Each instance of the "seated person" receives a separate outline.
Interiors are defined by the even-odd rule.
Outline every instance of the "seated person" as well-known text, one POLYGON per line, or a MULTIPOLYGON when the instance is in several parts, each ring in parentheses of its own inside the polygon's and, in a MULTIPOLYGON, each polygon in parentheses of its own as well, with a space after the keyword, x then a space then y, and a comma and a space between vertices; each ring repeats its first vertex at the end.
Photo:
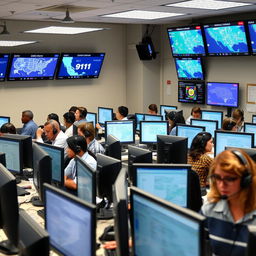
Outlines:
POLYGON ((21 120, 24 125, 23 126, 21 130, 21 135, 28 135, 32 137, 33 140, 35 137, 38 126, 33 120, 33 112, 29 110, 26 110, 22 112, 22 115, 21 120))
POLYGON ((128 112, 128 108, 124 106, 119 106, 117 111, 116 112, 116 119, 119 120, 128 120, 127 116, 129 111, 128 112))
POLYGON ((50 113, 49 115, 48 113, 47 120, 47 121, 52 120, 56 120, 59 124, 60 128, 64 133, 66 129, 62 124, 61 124, 59 120, 59 116, 55 113, 50 113))
POLYGON ((86 118, 87 114, 87 109, 84 107, 77 107, 77 109, 75 113, 75 120, 76 120, 74 124, 74 125, 78 126, 80 124, 85 123, 87 122, 86 118))
POLYGON ((169 122, 169 135, 176 135, 176 128, 177 124, 185 124, 185 120, 183 116, 180 112, 172 111, 170 111, 167 115, 167 119, 169 122))
POLYGON ((205 224, 208 231, 212 252, 213 250, 214 255, 223 256, 231 255, 236 256, 245 255, 248 233, 246 225, 256 225, 256 169, 254 161, 244 152, 240 150, 225 150, 215 157, 210 170, 210 190, 207 195, 207 201, 202 205, 201 212, 206 218, 205 224))
POLYGON ((191 111, 191 114, 186 121, 187 126, 188 125, 192 124, 190 122, 192 118, 195 119, 201 119, 202 112, 200 108, 201 107, 193 107, 191 111))
POLYGON ((86 141, 83 136, 75 135, 76 136, 69 137, 67 140, 68 147, 66 151, 69 158, 72 158, 67 167, 65 168, 64 173, 64 184, 67 188, 75 190, 77 189, 76 178, 76 164, 75 159, 74 159, 76 155, 81 157, 86 163, 94 169, 96 170, 97 164, 96 160, 90 155, 88 154, 87 149, 87 145, 86 141))
POLYGON ((235 109, 232 113, 232 118, 236 121, 237 127, 237 131, 242 132, 244 131, 244 111, 240 109, 236 108, 238 109, 235 109))
POLYGON ((16 134, 16 130, 15 126, 11 123, 6 123, 2 125, 0 129, 0 134, 4 134, 7 133, 12 134, 16 134))
POLYGON ((78 128, 78 135, 85 137, 87 143, 87 147, 90 152, 91 152, 96 156, 97 153, 105 154, 105 150, 103 147, 95 138, 95 130, 93 126, 93 124, 88 122, 89 123, 84 123, 79 125, 78 128))
POLYGON ((207 179, 209 171, 211 165, 213 160, 209 155, 210 154, 207 154, 212 152, 213 144, 213 140, 211 134, 207 132, 201 132, 196 135, 192 141, 188 156, 188 164, 191 164, 193 170, 197 172, 199 176, 200 182, 200 186, 203 188, 207 186, 208 184, 207 179))
POLYGON ((73 135, 73 129, 74 125, 73 125, 75 121, 75 114, 72 112, 66 112, 63 116, 65 128, 66 128, 65 133, 67 136, 68 137, 74 136, 73 135))
POLYGON ((228 117, 224 119, 223 122, 222 126, 222 130, 227 131, 237 131, 237 124, 235 120, 232 118, 228 117))
POLYGON ((155 104, 150 104, 148 107, 148 113, 153 115, 157 115, 158 111, 157 105, 155 104))
POLYGON ((76 109, 77 111, 77 106, 71 106, 68 112, 73 112, 75 115, 76 109))

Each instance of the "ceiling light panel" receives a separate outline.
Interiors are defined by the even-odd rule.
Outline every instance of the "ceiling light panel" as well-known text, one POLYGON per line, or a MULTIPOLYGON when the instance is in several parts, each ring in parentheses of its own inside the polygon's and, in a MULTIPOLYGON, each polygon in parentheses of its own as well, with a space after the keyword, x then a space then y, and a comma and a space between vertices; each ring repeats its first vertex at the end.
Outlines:
POLYGON ((0 40, 0 47, 11 47, 23 45, 36 43, 38 41, 14 41, 0 40))

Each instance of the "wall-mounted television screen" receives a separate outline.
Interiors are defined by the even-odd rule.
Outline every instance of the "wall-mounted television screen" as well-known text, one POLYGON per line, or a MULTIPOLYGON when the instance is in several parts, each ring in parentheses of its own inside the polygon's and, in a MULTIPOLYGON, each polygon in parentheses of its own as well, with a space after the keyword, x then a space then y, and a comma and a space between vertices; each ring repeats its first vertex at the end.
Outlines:
POLYGON ((73 79, 94 78, 98 78, 100 73, 103 62, 105 55, 105 53, 63 53, 61 58, 60 65, 58 70, 57 79, 73 79))
POLYGON ((202 64, 202 61, 200 57, 196 57, 192 58, 192 57, 187 58, 181 57, 179 58, 174 58, 176 67, 177 75, 178 79, 181 80, 204 80, 204 76, 202 64))
POLYGON ((232 83, 212 82, 207 82, 206 85, 206 104, 208 105, 219 106, 234 107, 238 107, 239 101, 239 83, 232 83))
POLYGON ((168 28, 167 30, 170 44, 172 51, 173 56, 205 56, 206 53, 202 34, 202 30, 201 26, 189 26, 191 27, 173 28, 168 28))
POLYGON ((208 54, 211 56, 217 56, 240 55, 249 55, 249 51, 247 41, 244 23, 242 20, 237 22, 230 22, 218 24, 204 25, 206 43, 208 50, 208 54))
POLYGON ((14 54, 12 57, 10 70, 8 76, 8 81, 18 81, 39 80, 52 80, 54 77, 57 64, 59 58, 59 54, 14 54))
POLYGON ((253 55, 256 55, 256 21, 248 21, 249 37, 250 37, 249 41, 250 41, 251 50, 253 55))
POLYGON ((187 82, 183 81, 179 81, 178 84, 178 101, 184 103, 191 103, 204 104, 205 100, 205 86, 204 82, 190 82, 192 81, 187 82))
POLYGON ((0 54, 0 81, 4 81, 6 77, 6 73, 9 60, 9 54, 0 54))

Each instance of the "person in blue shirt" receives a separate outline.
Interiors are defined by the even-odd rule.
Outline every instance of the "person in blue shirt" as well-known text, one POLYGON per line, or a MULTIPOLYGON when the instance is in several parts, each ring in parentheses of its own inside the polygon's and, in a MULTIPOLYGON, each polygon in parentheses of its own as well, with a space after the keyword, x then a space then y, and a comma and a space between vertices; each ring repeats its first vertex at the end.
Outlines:
POLYGON ((28 135, 32 137, 34 140, 38 126, 33 120, 33 112, 29 110, 26 110, 22 112, 22 115, 21 120, 24 125, 21 131, 21 135, 28 135))

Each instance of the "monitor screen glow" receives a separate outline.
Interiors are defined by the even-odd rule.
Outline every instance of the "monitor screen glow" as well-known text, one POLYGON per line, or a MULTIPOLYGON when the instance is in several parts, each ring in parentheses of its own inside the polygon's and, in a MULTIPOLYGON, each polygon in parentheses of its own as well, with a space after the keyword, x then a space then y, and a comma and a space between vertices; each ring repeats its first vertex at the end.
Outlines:
POLYGON ((256 123, 256 115, 252 115, 252 123, 256 123))
POLYGON ((7 69, 9 61, 9 54, 0 54, 0 81, 4 81, 6 77, 7 69))
POLYGON ((204 110, 202 112, 202 119, 209 120, 214 120, 218 121, 218 129, 221 129, 222 125, 223 116, 223 112, 214 111, 210 111, 204 110))
POLYGON ((0 116, 0 129, 2 125, 6 123, 10 123, 10 117, 2 116, 0 116))
POLYGON ((177 110, 177 106, 162 105, 160 105, 160 113, 163 117, 163 120, 166 120, 166 115, 165 110, 171 110, 169 111, 173 110, 177 110))
POLYGON ((100 124, 104 125, 106 121, 111 121, 113 118, 113 110, 114 109, 110 108, 99 107, 98 110, 98 120, 99 124, 100 124))
POLYGON ((144 121, 162 121, 163 119, 162 115, 158 115, 144 114, 144 121))
POLYGON ((95 127, 97 122, 97 114, 96 113, 88 112, 87 113, 86 118, 87 122, 93 122, 93 126, 95 127))
POLYGON ((205 127, 205 131, 210 133, 212 136, 213 137, 214 137, 214 133, 216 129, 217 131, 218 125, 218 121, 210 120, 195 119, 191 119, 191 125, 198 126, 200 126, 205 127))
POLYGON ((248 21, 249 34, 251 47, 252 50, 252 54, 255 55, 256 55, 256 21, 248 21))
POLYGON ((11 63, 10 71, 8 77, 8 81, 16 81, 43 80, 50 80, 54 79, 55 72, 59 56, 59 54, 14 54, 11 63))
POLYGON ((247 133, 253 133, 254 135, 254 148, 256 145, 256 124, 248 123, 244 123, 244 132, 247 133))
POLYGON ((136 130, 139 131, 140 129, 140 122, 144 120, 144 114, 140 113, 135 113, 136 123, 136 130))

